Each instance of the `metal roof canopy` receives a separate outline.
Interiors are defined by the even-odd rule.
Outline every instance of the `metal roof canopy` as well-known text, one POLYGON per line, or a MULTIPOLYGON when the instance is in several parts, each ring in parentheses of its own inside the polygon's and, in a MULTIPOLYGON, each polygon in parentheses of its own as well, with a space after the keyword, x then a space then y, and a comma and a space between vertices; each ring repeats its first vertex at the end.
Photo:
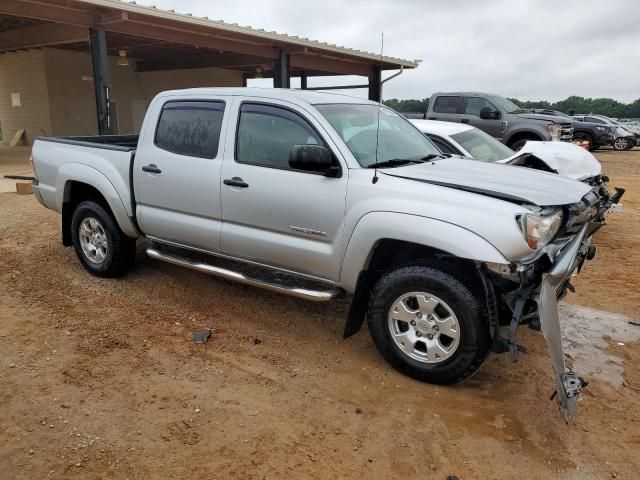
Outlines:
POLYGON ((292 74, 301 76, 301 88, 307 88, 307 77, 322 75, 356 75, 368 77, 368 83, 363 85, 323 88, 368 88, 370 100, 381 101, 382 70, 413 68, 418 67, 419 60, 411 61, 379 55, 293 36, 193 16, 115 0, 0 0, 0 53, 45 47, 60 48, 91 53, 92 59, 99 134, 112 134, 108 55, 116 55, 124 49, 127 57, 135 60, 136 71, 167 70, 202 67, 217 67, 242 71, 245 86, 248 78, 264 77, 273 78, 274 87, 289 88, 292 74))
POLYGON ((0 52, 48 46, 89 52, 89 28, 106 30, 107 52, 115 55, 120 48, 126 50, 128 56, 136 60, 139 70, 158 70, 212 66, 241 70, 254 77, 259 67, 265 77, 273 76, 273 62, 280 60, 281 52, 289 56, 290 71, 316 75, 356 75, 369 76, 375 64, 382 70, 416 68, 419 62, 383 56, 293 36, 193 16, 114 0, 0 0, 0 52))

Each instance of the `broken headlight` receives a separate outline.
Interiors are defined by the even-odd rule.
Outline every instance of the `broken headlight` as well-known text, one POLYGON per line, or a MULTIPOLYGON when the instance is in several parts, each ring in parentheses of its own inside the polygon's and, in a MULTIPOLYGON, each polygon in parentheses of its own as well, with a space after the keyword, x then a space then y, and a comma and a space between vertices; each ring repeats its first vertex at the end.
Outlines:
POLYGON ((538 213, 528 213, 519 216, 518 223, 524 236, 526 242, 531 249, 536 250, 545 246, 552 240, 558 231, 562 223, 562 210, 552 210, 548 212, 542 211, 538 213))

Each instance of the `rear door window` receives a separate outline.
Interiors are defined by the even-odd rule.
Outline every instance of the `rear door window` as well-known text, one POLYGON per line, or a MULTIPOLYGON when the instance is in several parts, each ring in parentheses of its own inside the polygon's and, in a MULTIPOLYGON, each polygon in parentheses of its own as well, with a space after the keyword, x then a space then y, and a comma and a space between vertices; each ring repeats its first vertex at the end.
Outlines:
POLYGON ((433 108, 434 112, 440 113, 444 113, 455 114, 460 113, 462 102, 462 97, 458 96, 438 96, 435 101, 433 108))
POLYGON ((157 147, 176 154, 195 157, 210 158, 215 158, 218 152, 219 142, 225 106, 223 101, 193 101, 189 102, 167 102, 163 107, 157 126, 154 143, 157 147))

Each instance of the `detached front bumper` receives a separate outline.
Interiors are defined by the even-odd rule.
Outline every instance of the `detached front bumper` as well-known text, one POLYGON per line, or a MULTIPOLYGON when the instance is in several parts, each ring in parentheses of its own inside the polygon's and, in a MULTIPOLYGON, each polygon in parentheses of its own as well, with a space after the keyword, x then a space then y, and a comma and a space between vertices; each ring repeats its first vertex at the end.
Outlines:
POLYGON ((485 283, 487 298, 487 308, 492 327, 493 349, 495 353, 510 352, 513 361, 517 360, 519 353, 527 349, 517 344, 517 330, 520 325, 527 324, 531 328, 542 332, 547 344, 556 383, 556 390, 554 397, 566 422, 570 422, 576 410, 577 404, 581 399, 580 390, 587 384, 565 366, 558 308, 558 303, 568 290, 573 290, 570 280, 573 274, 579 272, 585 261, 595 257, 596 249, 591 244, 591 233, 595 225, 588 221, 581 225, 576 233, 566 235, 543 247, 534 257, 497 268, 491 264, 486 264, 487 271, 492 272, 485 283), (500 326, 509 325, 509 332, 507 337, 502 336, 500 326), (491 314, 498 310, 498 315, 491 314))
POLYGON ((564 358, 558 308, 558 299, 564 294, 570 278, 573 273, 580 269, 590 249, 590 240, 587 236, 587 225, 585 225, 580 232, 566 245, 558 253, 550 269, 542 275, 542 281, 537 300, 538 310, 542 332, 548 345, 549 353, 556 380, 556 390, 555 399, 567 423, 571 421, 581 397, 580 389, 587 384, 573 372, 566 368, 564 358))

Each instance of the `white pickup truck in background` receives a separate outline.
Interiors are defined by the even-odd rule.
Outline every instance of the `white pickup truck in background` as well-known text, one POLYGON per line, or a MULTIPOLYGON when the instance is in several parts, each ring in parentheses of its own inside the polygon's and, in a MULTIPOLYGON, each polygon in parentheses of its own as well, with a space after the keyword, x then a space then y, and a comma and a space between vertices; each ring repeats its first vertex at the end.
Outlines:
POLYGON ((431 141, 399 114, 381 105, 352 97, 307 91, 225 88, 163 92, 151 102, 139 136, 38 138, 33 147, 35 197, 45 206, 61 213, 63 245, 73 245, 82 264, 91 274, 109 277, 121 275, 134 264, 136 238, 150 239, 145 251, 150 257, 205 273, 312 300, 324 302, 345 294, 352 298, 344 336, 356 334, 366 317, 375 346, 394 367, 417 379, 437 383, 459 382, 476 371, 491 351, 517 354, 516 329, 523 322, 545 334, 555 374, 558 405, 569 421, 580 397, 581 379, 565 368, 556 302, 571 288, 570 278, 595 252, 590 236, 603 225, 605 202, 600 188, 549 172, 442 155, 431 141))

